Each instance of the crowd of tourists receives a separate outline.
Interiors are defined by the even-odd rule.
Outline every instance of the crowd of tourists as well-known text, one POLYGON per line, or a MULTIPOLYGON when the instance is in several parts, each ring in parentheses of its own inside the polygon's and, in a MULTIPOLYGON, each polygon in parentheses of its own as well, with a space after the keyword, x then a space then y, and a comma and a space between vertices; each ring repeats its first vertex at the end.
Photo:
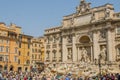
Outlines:
POLYGON ((67 74, 61 74, 55 73, 52 75, 48 73, 49 74, 42 74, 38 73, 34 72, 36 73, 30 72, 13 72, 5 73, 7 72, 4 72, 0 73, 0 80, 120 80, 120 74, 117 73, 115 74, 110 73, 112 74, 106 74, 99 76, 100 75, 92 76, 77 76, 76 74, 76 76, 69 73, 67 74))

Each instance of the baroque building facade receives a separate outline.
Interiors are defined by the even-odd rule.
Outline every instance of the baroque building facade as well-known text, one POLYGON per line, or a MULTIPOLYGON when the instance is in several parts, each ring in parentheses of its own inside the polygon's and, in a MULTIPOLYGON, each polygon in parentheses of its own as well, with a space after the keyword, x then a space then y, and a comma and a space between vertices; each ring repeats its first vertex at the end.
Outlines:
POLYGON ((107 4, 100 6, 92 8, 90 7, 90 3, 88 3, 84 0, 81 0, 79 5, 76 8, 76 12, 66 16, 64 16, 62 22, 61 26, 48 29, 45 30, 45 41, 46 39, 45 46, 45 61, 48 62, 60 62, 58 61, 65 62, 92 62, 97 63, 99 59, 100 59, 103 64, 111 62, 119 61, 120 59, 120 12, 116 13, 112 4, 107 4))
POLYGON ((60 28, 61 30, 61 26, 53 28, 49 29, 46 29, 45 32, 45 54, 46 52, 45 57, 45 62, 49 62, 47 63, 52 62, 61 62, 62 60, 62 38, 60 28))

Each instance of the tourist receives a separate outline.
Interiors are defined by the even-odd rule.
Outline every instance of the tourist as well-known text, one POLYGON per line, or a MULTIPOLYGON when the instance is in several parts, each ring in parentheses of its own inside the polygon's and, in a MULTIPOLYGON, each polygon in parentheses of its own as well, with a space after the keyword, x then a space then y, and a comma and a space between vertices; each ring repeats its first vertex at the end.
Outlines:
POLYGON ((69 76, 66 76, 65 80, 70 80, 69 76))

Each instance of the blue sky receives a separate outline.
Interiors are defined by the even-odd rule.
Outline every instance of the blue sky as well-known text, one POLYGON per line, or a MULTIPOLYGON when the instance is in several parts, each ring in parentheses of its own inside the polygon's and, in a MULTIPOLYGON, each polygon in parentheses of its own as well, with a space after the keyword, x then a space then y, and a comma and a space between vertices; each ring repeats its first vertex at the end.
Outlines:
MULTIPOLYGON (((22 27, 22 31, 26 34, 31 35, 36 37, 44 35, 44 30, 48 28, 57 26, 61 25, 61 23, 63 16, 68 15, 75 12, 76 6, 78 6, 80 2, 80 0, 0 0, 0 22, 3 22, 7 24, 5 25, 10 25, 8 24, 13 23, 21 27, 22 27)), ((103 5, 107 3, 110 3, 114 5, 115 11, 116 12, 120 12, 120 0, 86 0, 87 2, 91 2, 91 7, 95 7, 103 5)))

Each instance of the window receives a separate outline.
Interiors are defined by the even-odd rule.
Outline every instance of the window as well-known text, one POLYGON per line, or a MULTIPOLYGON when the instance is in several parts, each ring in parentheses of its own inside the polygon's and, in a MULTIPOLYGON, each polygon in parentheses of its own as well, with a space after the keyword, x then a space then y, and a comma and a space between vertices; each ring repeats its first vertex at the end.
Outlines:
POLYGON ((53 42, 56 43, 56 37, 54 35, 53 40, 53 42))
POLYGON ((41 55, 39 55, 39 60, 41 57, 41 55))
POLYGON ((48 36, 47 41, 49 45, 50 42, 50 38, 48 36))
POLYGON ((120 26, 118 26, 116 30, 116 33, 119 34, 120 34, 120 26))
POLYGON ((15 51, 15 53, 18 53, 18 48, 16 46, 15 51))
POLYGON ((30 64, 30 61, 28 60, 27 59, 26 64, 30 64))
POLYGON ((19 35, 19 40, 22 41, 22 35, 19 35))
POLYGON ((2 39, 0 39, 0 43, 2 43, 2 39))
POLYGON ((32 59, 34 59, 34 55, 32 53, 32 59))
POLYGON ((50 55, 49 56, 50 52, 48 50, 47 53, 47 59, 49 59, 50 55))
POLYGON ((21 53, 19 50, 19 55, 20 57, 21 53))
POLYGON ((2 44, 4 42, 3 38, 2 40, 2 44))
POLYGON ((7 45, 6 47, 6 51, 8 54, 9 51, 9 47, 7 45))
POLYGON ((62 36, 60 36, 60 42, 62 42, 62 36))
POLYGON ((18 44, 18 41, 16 41, 16 44, 18 44))
POLYGON ((32 49, 33 54, 34 53, 34 49, 32 49))
POLYGON ((6 40, 6 43, 9 44, 9 40, 6 40))
POLYGON ((8 59, 8 56, 5 56, 5 60, 7 63, 8 59))
POLYGON ((38 49, 38 52, 41 53, 41 51, 42 50, 38 49))
POLYGON ((3 43, 3 39, 0 39, 0 43, 3 43))
POLYGON ((118 55, 120 55, 120 48, 118 48, 118 55))
POLYGON ((37 53, 37 49, 35 49, 36 54, 37 53))
POLYGON ((31 39, 29 38, 27 39, 28 43, 31 43, 31 39))
POLYGON ((1 55, 0 57, 0 61, 3 61, 3 57, 1 55))
POLYGON ((28 56, 31 54, 28 52, 27 55, 28 56))
POLYGON ((3 52, 4 48, 4 46, 0 46, 0 52, 3 52))
POLYGON ((14 61, 17 62, 17 56, 14 56, 14 61))
POLYGON ((30 43, 28 43, 28 49, 30 49, 30 43))
POLYGON ((35 55, 35 59, 37 59, 37 55, 35 55))
POLYGON ((19 48, 21 48, 21 42, 19 42, 19 48))
POLYGON ((51 51, 53 52, 53 58, 57 57, 56 56, 56 50, 51 51))
POLYGON ((35 44, 35 47, 37 47, 37 44, 35 44))
POLYGON ((28 43, 28 50, 30 47, 31 39, 29 38, 27 39, 28 43))
POLYGON ((20 59, 18 59, 18 64, 20 64, 20 59))

